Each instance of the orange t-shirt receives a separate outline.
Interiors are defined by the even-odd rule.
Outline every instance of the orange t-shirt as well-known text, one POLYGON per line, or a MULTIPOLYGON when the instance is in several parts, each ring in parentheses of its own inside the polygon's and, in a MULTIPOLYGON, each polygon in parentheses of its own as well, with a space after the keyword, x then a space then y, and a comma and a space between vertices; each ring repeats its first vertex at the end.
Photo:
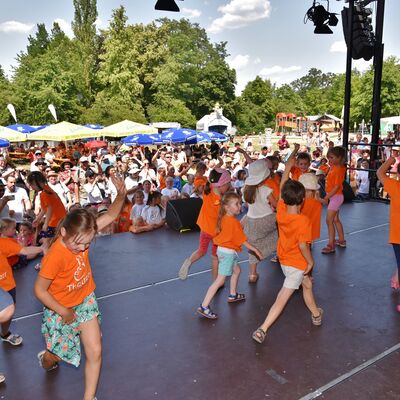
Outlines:
POLYGON ((75 254, 65 247, 60 238, 50 247, 48 254, 44 256, 41 263, 42 267, 39 273, 41 277, 52 281, 49 287, 48 291, 56 300, 59 303, 66 307, 70 308, 81 304, 85 298, 94 291, 96 286, 92 276, 92 272, 89 260, 89 249, 79 253, 75 254))
POLYGON ((66 214, 66 210, 61 200, 54 191, 51 195, 43 190, 40 194, 40 203, 43 210, 47 212, 48 207, 51 206, 52 208, 52 212, 50 218, 48 222, 48 227, 56 228, 60 220, 62 220, 66 214))
POLYGON ((298 181, 300 177, 303 173, 297 166, 293 166, 290 171, 291 179, 297 181, 298 181))
POLYGON ((302 214, 288 214, 283 202, 278 205, 277 218, 279 234, 277 253, 281 264, 302 270, 306 269, 308 265, 299 248, 299 243, 307 243, 312 241, 312 226, 308 217, 302 214))
MULTIPOLYGON (((8 262, 12 268, 15 264, 17 264, 19 260, 19 255, 13 255, 9 257, 7 257, 8 262)), ((18 239, 12 238, 8 238, 11 240, 19 244, 17 240, 18 239)))
POLYGON ((119 218, 117 220, 117 226, 116 233, 128 232, 129 228, 132 224, 132 222, 130 218, 132 207, 133 207, 131 203, 127 203, 124 207, 120 214, 119 218))
POLYGON ((272 179, 278 184, 278 187, 280 187, 281 179, 282 179, 280 174, 279 174, 275 172, 273 175, 272 179))
POLYGON ((339 189, 338 190, 335 194, 342 194, 343 192, 343 183, 345 179, 346 169, 347 168, 343 166, 341 167, 336 166, 332 166, 330 169, 326 179, 326 192, 327 194, 331 192, 334 187, 334 186, 339 185, 339 189))
POLYGON ((323 171, 325 175, 328 175, 330 168, 328 164, 324 164, 319 166, 319 170, 323 171))
POLYGON ((400 244, 400 181, 387 177, 384 181, 384 189, 390 196, 390 226, 389 243, 400 244))
POLYGON ((240 252, 241 250, 241 246, 247 239, 243 231, 243 229, 239 221, 235 218, 228 215, 224 215, 221 221, 221 232, 214 237, 213 241, 215 245, 231 249, 240 252))
POLYGON ((319 201, 314 198, 306 197, 303 206, 300 213, 308 217, 311 223, 312 227, 312 240, 314 241, 320 237, 320 225, 321 219, 322 205, 319 201))
POLYGON ((16 285, 13 275, 12 269, 8 260, 7 259, 8 257, 15 256, 19 254, 22 248, 18 243, 18 242, 11 238, 0 238, 0 286, 3 290, 8 291, 15 289, 16 285))
POLYGON ((159 176, 159 189, 160 191, 165 188, 166 188, 166 186, 165 177, 160 175, 159 176))
POLYGON ((268 177, 262 184, 272 189, 272 193, 275 199, 278 200, 280 196, 280 188, 279 183, 277 183, 275 179, 268 177))
POLYGON ((216 235, 216 226, 218 214, 220 206, 220 196, 212 191, 208 194, 203 193, 203 203, 197 220, 197 224, 203 232, 208 234, 213 237, 216 235))
POLYGON ((195 177, 194 182, 194 187, 197 188, 200 186, 205 185, 206 185, 208 178, 204 176, 197 176, 199 177, 195 177))

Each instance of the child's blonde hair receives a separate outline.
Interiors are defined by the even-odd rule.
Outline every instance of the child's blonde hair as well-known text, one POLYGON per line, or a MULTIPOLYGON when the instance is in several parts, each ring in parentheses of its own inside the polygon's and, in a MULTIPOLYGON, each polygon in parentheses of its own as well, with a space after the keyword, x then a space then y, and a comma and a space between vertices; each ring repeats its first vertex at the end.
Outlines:
POLYGON ((0 234, 1 234, 5 231, 12 225, 16 226, 16 220, 12 218, 5 217, 0 220, 0 234))
POLYGON ((228 192, 222 196, 217 221, 217 225, 216 230, 217 234, 221 232, 221 225, 222 219, 226 214, 226 207, 230 202, 234 200, 239 200, 240 202, 240 197, 237 193, 233 192, 228 192))

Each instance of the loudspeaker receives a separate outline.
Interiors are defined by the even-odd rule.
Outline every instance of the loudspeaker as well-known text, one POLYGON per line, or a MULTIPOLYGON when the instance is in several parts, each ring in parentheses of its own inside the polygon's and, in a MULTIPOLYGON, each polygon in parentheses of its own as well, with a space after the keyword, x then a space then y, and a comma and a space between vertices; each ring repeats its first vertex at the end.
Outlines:
POLYGON ((343 184, 343 190, 344 202, 351 202, 355 199, 355 195, 353 190, 349 183, 346 181, 344 181, 343 184))
POLYGON ((170 228, 178 231, 187 230, 197 230, 199 229, 196 223, 202 204, 202 199, 198 198, 191 198, 187 199, 182 199, 172 200, 168 201, 166 209, 166 220, 167 224, 170 228))

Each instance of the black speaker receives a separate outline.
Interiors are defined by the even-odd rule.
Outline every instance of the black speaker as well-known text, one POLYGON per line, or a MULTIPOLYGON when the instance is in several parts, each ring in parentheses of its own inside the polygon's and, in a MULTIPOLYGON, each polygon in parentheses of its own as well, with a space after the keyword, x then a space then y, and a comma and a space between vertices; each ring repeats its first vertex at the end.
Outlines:
POLYGON ((344 181, 343 184, 343 190, 344 202, 351 202, 355 199, 355 195, 353 190, 349 183, 346 181, 344 181))
POLYGON ((196 223, 202 204, 202 199, 198 198, 191 198, 187 199, 182 199, 172 200, 168 201, 166 211, 166 220, 167 224, 170 228, 178 231, 191 230, 197 230, 199 229, 196 223))

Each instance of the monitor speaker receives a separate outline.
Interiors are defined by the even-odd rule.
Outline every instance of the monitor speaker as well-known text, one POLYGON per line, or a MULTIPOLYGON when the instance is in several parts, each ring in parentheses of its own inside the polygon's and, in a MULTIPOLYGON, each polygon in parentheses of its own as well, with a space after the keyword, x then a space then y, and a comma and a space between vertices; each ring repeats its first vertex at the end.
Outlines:
POLYGON ((172 200, 168 201, 166 211, 166 221, 168 226, 172 229, 177 231, 190 230, 197 230, 199 229, 196 223, 202 204, 202 200, 198 198, 192 198, 188 199, 182 199, 172 200))

